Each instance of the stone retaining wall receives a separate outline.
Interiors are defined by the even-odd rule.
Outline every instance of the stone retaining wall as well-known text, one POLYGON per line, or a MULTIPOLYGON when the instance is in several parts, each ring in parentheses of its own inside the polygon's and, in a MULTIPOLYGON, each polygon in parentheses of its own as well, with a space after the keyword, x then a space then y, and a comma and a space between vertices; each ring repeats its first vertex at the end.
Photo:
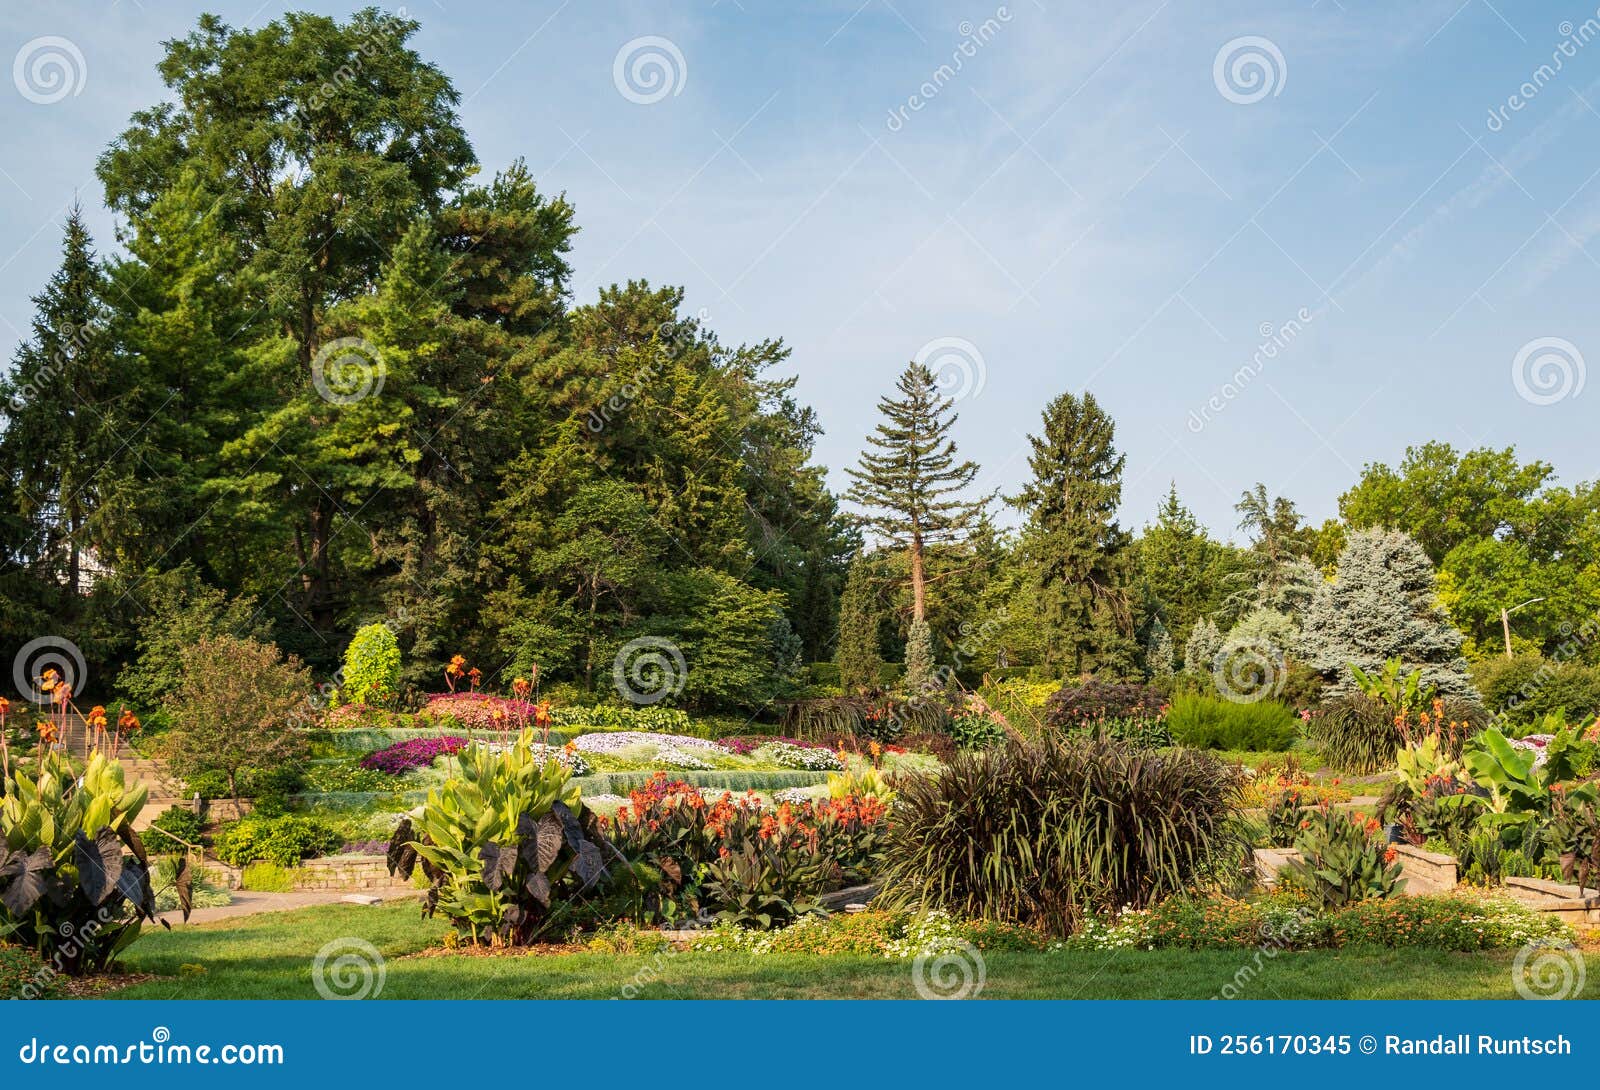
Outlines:
POLYGON ((389 875, 385 857, 350 854, 325 857, 308 860, 291 872, 296 877, 295 890, 359 890, 407 888, 412 884, 406 878, 389 875))

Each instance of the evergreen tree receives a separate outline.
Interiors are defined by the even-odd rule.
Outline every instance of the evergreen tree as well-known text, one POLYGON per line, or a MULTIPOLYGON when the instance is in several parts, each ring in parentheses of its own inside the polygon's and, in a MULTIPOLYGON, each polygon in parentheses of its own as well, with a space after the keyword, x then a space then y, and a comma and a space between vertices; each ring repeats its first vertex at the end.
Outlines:
POLYGON ((35 302, 30 338, 18 348, 11 371, 0 382, 0 409, 6 424, 0 439, 0 474, 7 478, 16 516, 26 528, 27 540, 14 559, 32 566, 47 583, 62 587, 66 609, 75 612, 80 594, 86 589, 85 558, 94 552, 100 539, 99 515, 112 479, 111 464, 127 433, 106 326, 105 279, 79 208, 74 205, 65 225, 61 264, 35 302))
POLYGON ((1215 622, 1207 616, 1196 622, 1186 643, 1184 654, 1184 673, 1195 676, 1206 676, 1212 672, 1216 657, 1223 647, 1223 638, 1215 622))
POLYGON ((1129 538, 1116 522, 1125 457, 1114 448, 1114 423, 1089 393, 1080 399, 1068 392, 1054 399, 1044 410, 1042 436, 1029 436, 1032 478, 1010 502, 1028 515, 1023 548, 1035 575, 1045 621, 1047 661, 1077 674, 1095 671, 1125 675, 1133 669, 1136 649, 1123 561, 1129 538))
POLYGON ((870 564, 865 555, 859 553, 850 563, 840 601, 836 658, 839 669, 841 686, 847 694, 863 689, 877 689, 880 685, 882 661, 879 646, 881 612, 870 564))
POLYGON ((957 418, 951 399, 941 395, 934 374, 924 365, 913 361, 896 380, 901 398, 883 397, 878 406, 884 417, 867 441, 877 450, 864 452, 858 468, 845 471, 854 480, 846 498, 868 510, 864 525, 907 553, 910 569, 913 623, 925 620, 927 612, 927 549, 930 544, 957 539, 977 524, 988 498, 972 501, 957 498, 974 480, 978 467, 970 461, 958 462, 950 431, 957 418))
POLYGON ((1155 680, 1170 679, 1174 672, 1174 644, 1171 634, 1158 617, 1152 623, 1146 642, 1146 665, 1150 677, 1155 680))
POLYGON ((1190 510, 1179 500, 1174 481, 1154 520, 1134 544, 1135 564, 1141 589, 1148 597, 1147 610, 1160 618, 1176 643, 1184 642, 1199 616, 1219 609, 1222 603, 1220 567, 1226 551, 1205 533, 1190 510))
POLYGON ((1433 566, 1418 543, 1403 532, 1374 530, 1353 532, 1340 557, 1334 579, 1321 586, 1303 625, 1302 654, 1307 664, 1330 681, 1329 693, 1337 694, 1355 689, 1351 664, 1369 672, 1381 670, 1388 658, 1400 658, 1405 671, 1421 669, 1425 684, 1437 686, 1443 695, 1472 697, 1474 692, 1462 650, 1462 636, 1438 602, 1433 566))
POLYGON ((904 658, 904 671, 903 686, 908 692, 919 693, 935 683, 935 655, 931 628, 926 620, 913 620, 908 630, 904 658))

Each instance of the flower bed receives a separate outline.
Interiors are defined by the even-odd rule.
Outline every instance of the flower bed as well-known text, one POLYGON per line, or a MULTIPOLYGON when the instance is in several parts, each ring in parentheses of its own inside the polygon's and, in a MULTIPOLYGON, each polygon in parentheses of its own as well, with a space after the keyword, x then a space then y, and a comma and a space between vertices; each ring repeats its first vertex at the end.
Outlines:
POLYGON ((460 736, 446 735, 436 737, 405 740, 368 754, 360 760, 361 767, 398 776, 417 768, 430 767, 439 756, 456 753, 466 744, 466 740, 460 736))

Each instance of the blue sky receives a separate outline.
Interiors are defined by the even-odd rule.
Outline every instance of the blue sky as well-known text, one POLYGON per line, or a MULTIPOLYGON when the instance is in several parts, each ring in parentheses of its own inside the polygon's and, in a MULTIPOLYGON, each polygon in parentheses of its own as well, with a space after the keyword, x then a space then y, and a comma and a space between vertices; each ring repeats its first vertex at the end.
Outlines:
MULTIPOLYGON (((884 393, 908 358, 926 350, 961 395, 957 440, 991 487, 1014 488, 1025 473, 1025 439, 1046 399, 1064 390, 1091 390, 1114 416, 1127 458, 1123 521, 1148 521, 1169 480, 1215 532, 1231 533, 1238 494, 1259 479, 1320 522, 1368 461, 1397 461, 1408 442, 1509 445, 1553 463, 1565 484, 1600 477, 1584 357, 1600 357, 1600 16, 1593 5, 1495 0, 1389 3, 1295 0, 1269 4, 905 2, 477 3, 413 0, 405 10, 424 24, 413 45, 454 78, 473 145, 490 170, 523 155, 548 191, 564 191, 577 207, 576 299, 629 277, 680 285, 726 341, 784 338, 803 400, 817 407, 826 430, 818 451, 840 488, 884 393), (666 84, 629 84, 630 61, 639 59, 666 84)), ((57 258, 60 220, 76 191, 104 248, 115 243, 91 167, 132 111, 158 100, 160 41, 188 32, 201 9, 244 27, 281 15, 281 4, 118 2, 12 5, 0 16, 3 56, 25 59, 0 97, 6 151, 0 161, 0 350, 9 355, 57 258), (28 60, 52 48, 68 58, 70 94, 29 82, 28 60)), ((339 14, 357 5, 294 5, 339 14)))

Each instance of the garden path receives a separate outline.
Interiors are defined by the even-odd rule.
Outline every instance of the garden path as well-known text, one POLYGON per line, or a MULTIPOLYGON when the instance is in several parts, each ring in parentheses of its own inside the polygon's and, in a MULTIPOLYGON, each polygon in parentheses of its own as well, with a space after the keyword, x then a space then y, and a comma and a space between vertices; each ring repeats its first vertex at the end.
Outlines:
MULTIPOLYGON (((207 923, 267 912, 284 911, 336 903, 352 893, 369 893, 370 891, 321 890, 274 893, 234 890, 233 901, 230 905, 196 909, 190 914, 189 924, 207 923)), ((399 899, 420 897, 422 890, 397 889, 381 891, 383 904, 399 899)), ((160 915, 175 928, 185 926, 180 912, 175 910, 160 915)))

